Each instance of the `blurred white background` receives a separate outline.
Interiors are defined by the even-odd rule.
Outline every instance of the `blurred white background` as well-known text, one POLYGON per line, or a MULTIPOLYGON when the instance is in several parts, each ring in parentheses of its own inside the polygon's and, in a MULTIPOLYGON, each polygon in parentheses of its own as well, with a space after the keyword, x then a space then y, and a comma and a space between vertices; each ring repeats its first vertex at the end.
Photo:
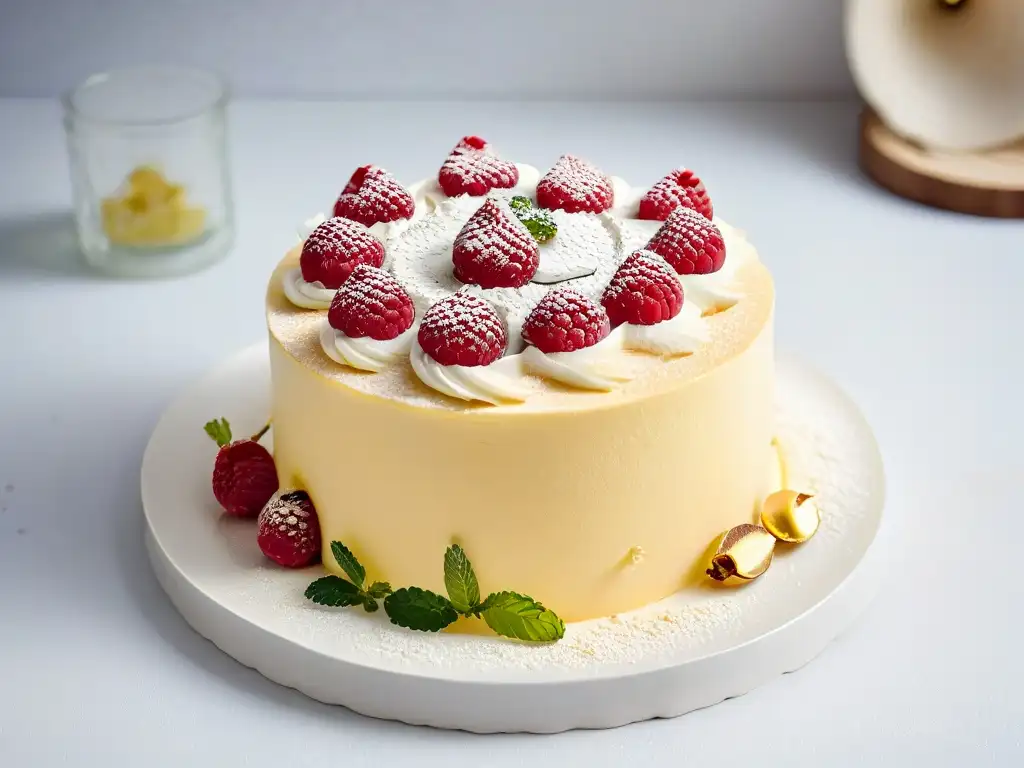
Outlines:
POLYGON ((840 0, 0 0, 0 338, 8 363, 0 374, 0 559, 0 767, 99 766, 165 768, 307 765, 440 768, 465 765, 703 766, 730 763, 787 768, 1024 767, 1020 586, 1011 543, 1024 537, 1020 490, 1024 467, 1024 362, 1014 353, 1024 324, 1024 222, 977 219, 924 208, 888 194, 867 181, 856 165, 858 102, 844 59, 840 0), (807 668, 735 699, 681 718, 543 738, 500 736, 486 739, 368 719, 315 703, 244 668, 192 631, 169 604, 146 561, 138 489, 139 463, 150 432, 169 401, 203 373, 266 334, 263 299, 269 272, 295 240, 295 225, 331 203, 353 168, 371 161, 387 166, 407 183, 433 173, 457 137, 470 130, 492 139, 505 155, 546 167, 563 151, 574 151, 639 184, 650 183, 678 162, 700 170, 723 216, 749 233, 776 278, 778 345, 823 371, 854 397, 877 434, 886 464, 888 545, 894 554, 888 583, 866 615, 807 668), (230 135, 239 226, 235 250, 218 266, 180 280, 123 283, 90 275, 76 251, 58 93, 96 71, 148 63, 182 63, 222 72, 236 92, 230 135), (757 99, 758 103, 691 103, 696 98, 757 99), (369 100, 437 99, 436 103, 364 103, 369 100))
POLYGON ((849 96, 854 92, 842 54, 842 0, 540 0, 205 0, 168 0, 160 4, 127 0, 2 0, 0 11, 0 96, 53 96, 93 71, 146 62, 184 63, 216 70, 228 77, 239 96, 415 98, 452 97, 587 98, 800 97, 849 96), (517 44, 498 49, 510 38, 517 44))

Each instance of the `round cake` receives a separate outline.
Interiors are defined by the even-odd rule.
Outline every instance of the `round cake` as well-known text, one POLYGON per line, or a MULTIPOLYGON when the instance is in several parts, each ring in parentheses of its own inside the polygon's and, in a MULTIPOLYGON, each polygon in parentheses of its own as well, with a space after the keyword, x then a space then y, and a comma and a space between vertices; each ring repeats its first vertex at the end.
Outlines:
POLYGON ((782 486, 780 461, 774 445, 773 283, 744 235, 715 216, 707 190, 695 173, 677 168, 648 188, 635 188, 576 156, 564 155, 547 171, 503 159, 479 137, 465 137, 443 162, 436 176, 406 188, 377 165, 357 169, 328 217, 310 221, 271 278, 266 298, 270 346, 274 454, 281 487, 306 490, 319 516, 326 570, 343 573, 329 542, 342 541, 376 579, 444 591, 440 554, 454 542, 469 554, 482 589, 527 593, 569 621, 614 615, 660 599, 701 579, 715 538, 738 523, 756 520, 761 500, 782 486))

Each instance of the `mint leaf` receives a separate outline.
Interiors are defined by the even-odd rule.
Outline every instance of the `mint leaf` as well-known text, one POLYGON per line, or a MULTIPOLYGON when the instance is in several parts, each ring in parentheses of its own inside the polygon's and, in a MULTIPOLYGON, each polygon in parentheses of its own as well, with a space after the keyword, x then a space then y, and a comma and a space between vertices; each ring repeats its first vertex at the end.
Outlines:
POLYGON ((527 217, 520 217, 522 222, 537 242, 543 244, 554 238, 557 232, 557 228, 554 222, 546 213, 534 212, 534 215, 527 217))
POLYGON ((513 196, 509 202, 509 205, 512 210, 518 214, 518 212, 528 210, 532 208, 533 204, 529 197, 523 196, 513 196))
POLYGON ((338 564, 355 586, 362 590, 365 578, 365 569, 347 547, 339 541, 335 541, 331 543, 331 551, 338 564))
POLYGON ((493 605, 494 601, 501 593, 492 593, 485 598, 475 609, 474 613, 479 617, 481 613, 485 611, 493 605))
POLYGON ((363 608, 367 613, 371 613, 375 612, 379 609, 379 605, 376 599, 365 593, 361 595, 363 608))
POLYGON ((453 623, 458 618, 458 614, 448 599, 432 592, 415 587, 400 589, 387 596, 384 601, 384 609, 393 624, 415 630, 436 632, 453 623))
POLYGON ((535 208, 530 198, 523 196, 513 196, 509 202, 509 206, 513 212, 533 236, 535 240, 542 244, 552 239, 557 234, 557 228, 551 215, 547 210, 535 208))
POLYGON ((387 582, 381 582, 373 582, 366 590, 366 594, 373 598, 378 599, 384 598, 393 591, 390 584, 387 582))
POLYGON ((232 436, 229 424, 225 418, 211 420, 204 425, 204 431, 216 442, 219 447, 223 447, 232 441, 232 436))
POLYGON ((478 582, 470 562, 463 549, 458 545, 452 545, 446 550, 444 558, 444 576, 445 586, 452 605, 458 613, 468 614, 476 609, 480 601, 480 592, 478 582))
POLYGON ((514 214, 523 224, 531 234, 535 240, 542 244, 552 239, 557 234, 557 227, 550 213, 543 209, 533 208, 531 201, 527 197, 515 196, 509 204, 514 214))
POLYGON ((512 592, 502 592, 489 595, 481 608, 482 616, 490 628, 500 635, 530 642, 548 642, 564 637, 565 625, 557 615, 529 597, 512 592))
POLYGON ((363 602, 363 597, 355 585, 337 576, 330 575, 316 580, 309 585, 305 592, 305 597, 317 604, 334 607, 358 605, 363 602))

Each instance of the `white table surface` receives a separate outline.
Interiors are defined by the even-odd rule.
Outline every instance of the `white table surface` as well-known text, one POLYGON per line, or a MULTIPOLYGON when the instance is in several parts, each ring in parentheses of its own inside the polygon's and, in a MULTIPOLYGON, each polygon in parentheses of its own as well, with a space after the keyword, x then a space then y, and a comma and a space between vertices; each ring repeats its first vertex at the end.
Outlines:
POLYGON ((842 103, 717 105, 503 104, 237 104, 232 113, 232 141, 239 219, 237 245, 226 262, 189 278, 159 282, 117 282, 87 274, 74 254, 65 153, 58 109, 54 102, 0 101, 0 706, 0 765, 222 766, 343 765, 576 765, 1007 766, 1024 764, 1020 575, 1024 487, 1022 330, 1024 326, 1024 223, 974 219, 930 210, 892 197, 864 180, 855 167, 855 105, 842 103), (473 736, 375 721, 307 700, 240 666, 190 630, 160 592, 145 558, 137 480, 142 450, 162 409, 178 390, 229 354, 263 336, 262 296, 269 271, 294 238, 295 225, 330 202, 356 164, 379 162, 408 183, 433 172, 457 137, 471 131, 491 138, 506 155, 547 167, 561 151, 574 151, 637 183, 648 183, 677 163, 689 164, 705 176, 720 214, 747 230, 778 280, 777 342, 830 374, 859 402, 880 439, 889 477, 888 532, 900 539, 889 585, 860 624, 804 669, 745 696, 675 720, 552 736, 473 736))

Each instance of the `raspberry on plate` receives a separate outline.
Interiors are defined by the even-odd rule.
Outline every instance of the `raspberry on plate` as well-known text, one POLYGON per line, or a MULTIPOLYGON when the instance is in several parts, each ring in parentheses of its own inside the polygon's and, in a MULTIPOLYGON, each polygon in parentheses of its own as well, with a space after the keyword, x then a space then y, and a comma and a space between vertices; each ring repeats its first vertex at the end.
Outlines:
POLYGON ((364 263, 380 268, 384 262, 385 252, 383 244, 364 225, 346 218, 334 217, 318 225, 309 236, 303 245, 300 257, 300 266, 303 279, 309 283, 319 282, 326 288, 338 288, 348 277, 357 264, 364 263))
POLYGON ((613 205, 614 197, 610 179, 594 166, 580 158, 568 154, 562 156, 554 166, 539 181, 536 191, 537 202, 541 207, 551 209, 560 209, 570 213, 584 212, 599 213, 609 209, 613 205))
POLYGON ((228 515, 246 517, 256 516, 270 497, 278 490, 279 485, 275 462, 269 451, 257 442, 269 428, 269 424, 249 439, 233 440, 228 420, 222 418, 213 420, 204 425, 204 430, 219 446, 212 476, 212 485, 214 496, 228 515))
POLYGON ((680 205, 672 213, 647 244, 646 249, 663 257, 679 275, 708 274, 718 271, 724 264, 726 253, 724 238, 717 226, 695 210, 680 205))
POLYGON ((563 287, 550 290, 533 309, 525 321, 522 332, 523 339, 545 353, 570 352, 595 345, 610 333, 610 321, 605 311, 600 305, 571 288, 563 287))
POLYGON ((398 281, 382 269, 366 264, 360 264, 355 267, 350 276, 338 290, 327 313, 330 326, 351 338, 367 337, 381 341, 394 339, 411 327, 415 314, 414 305, 409 295, 398 281))
POLYGON ((321 533, 317 514, 311 499, 305 491, 294 490, 275 494, 259 512, 257 542, 264 555, 278 564, 290 568, 301 568, 318 561, 321 553, 321 533))
POLYGON ((465 194, 472 196, 483 196, 493 189, 511 189, 518 183, 519 173, 515 164, 499 157, 485 140, 476 136, 465 136, 455 146, 439 170, 438 183, 446 195, 453 197, 465 194))
POLYGON ((418 342, 426 354, 442 365, 485 366, 502 357, 507 347, 508 338, 506 325, 490 303, 470 294, 460 292, 440 300, 425 313, 418 331, 418 342))
POLYGON ((696 174, 684 167, 672 171, 653 185, 639 201, 638 219, 665 221, 676 208, 681 206, 694 209, 709 220, 713 220, 713 206, 704 184, 696 174))
POLYGON ((485 288, 511 287, 515 288, 525 286, 532 278, 539 267, 539 247, 535 238, 504 201, 493 196, 488 198, 465 224, 454 241, 452 257, 455 277, 463 283, 475 284, 485 288))
POLYGON ((601 302, 607 312, 612 325, 617 326, 624 323, 639 325, 653 325, 673 318, 680 312, 683 302, 683 291, 679 278, 661 257, 641 249, 628 256, 619 267, 602 296, 601 302))
POLYGON ((372 165, 365 165, 355 171, 334 206, 333 215, 359 222, 368 227, 381 222, 389 222, 412 217, 415 206, 414 200, 410 193, 385 169, 372 165))

